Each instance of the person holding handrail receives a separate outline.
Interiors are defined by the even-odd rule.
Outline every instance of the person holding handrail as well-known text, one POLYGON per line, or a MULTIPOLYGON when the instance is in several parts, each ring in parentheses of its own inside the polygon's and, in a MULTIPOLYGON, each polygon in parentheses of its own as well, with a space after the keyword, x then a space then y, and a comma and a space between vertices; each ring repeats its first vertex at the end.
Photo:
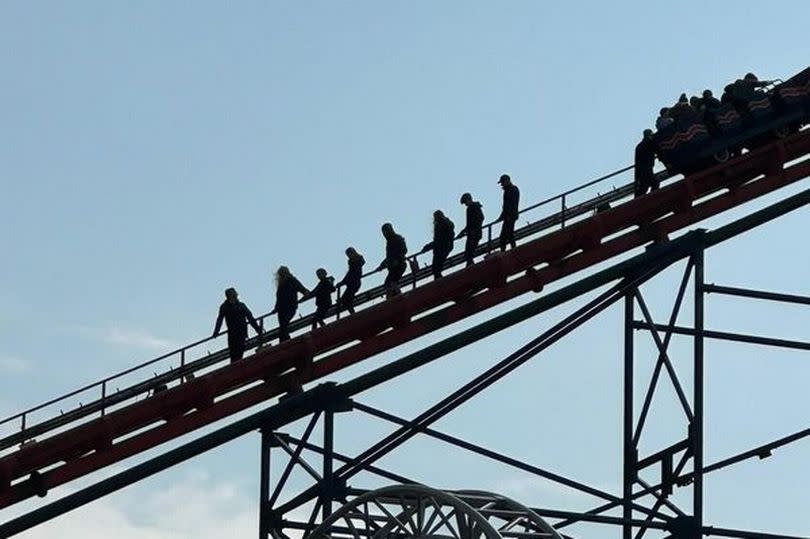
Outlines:
POLYGON ((656 190, 659 186, 659 181, 655 175, 653 170, 655 161, 656 149, 652 130, 646 129, 643 133, 643 138, 637 145, 635 149, 635 160, 634 173, 635 177, 634 186, 634 195, 637 197, 643 195, 649 190, 656 190))
POLYGON ((312 326, 313 330, 320 326, 322 328, 325 324, 325 319, 329 310, 332 306, 332 294, 335 290, 334 282, 334 278, 328 275, 327 271, 323 268, 319 268, 316 272, 316 277, 318 278, 318 282, 311 292, 304 296, 302 301, 314 296, 316 304, 316 310, 312 326))
POLYGON ((520 193, 518 187, 513 184, 508 174, 502 174, 498 182, 502 186, 503 192, 503 200, 502 211, 498 219, 502 224, 499 242, 501 251, 505 251, 508 244, 514 249, 516 246, 515 235, 515 224, 518 218, 520 193))
POLYGON ((384 284, 386 291, 386 297, 391 297, 400 294, 399 282, 407 267, 406 261, 407 249, 405 239, 394 231, 393 226, 389 223, 384 223, 381 228, 382 233, 386 241, 386 253, 385 258, 376 269, 379 270, 386 268, 388 271, 384 284))
POLYGON ((482 228, 484 220, 484 216, 481 203, 473 200, 471 193, 465 193, 461 196, 460 203, 466 206, 466 225, 455 238, 458 239, 466 235, 465 249, 464 254, 467 268, 474 263, 475 250, 482 237, 482 228))
POLYGON ((455 237, 454 230, 454 223, 440 210, 435 210, 433 216, 433 241, 423 246, 422 253, 432 249, 433 253, 432 264, 432 274, 435 280, 442 277, 442 270, 449 254, 452 250, 455 237))
POLYGON ((345 251, 347 258, 348 269, 343 279, 336 285, 337 287, 344 286, 345 288, 340 297, 338 304, 338 310, 347 309, 350 314, 354 314, 353 302, 356 294, 360 290, 362 275, 362 270, 365 263, 364 257, 357 252, 353 247, 348 247, 345 251))
POLYGON ((220 332, 223 318, 226 322, 228 333, 228 347, 231 364, 243 358, 248 331, 246 324, 250 323, 258 335, 262 335, 262 329, 247 306, 238 300, 238 294, 234 287, 225 289, 225 301, 221 304, 212 337, 216 337, 220 332))
POLYGON ((279 327, 279 343, 284 342, 290 338, 289 329, 289 324, 296 312, 299 300, 298 295, 305 296, 309 294, 309 290, 301 284, 299 280, 291 273, 288 267, 284 266, 280 266, 276 273, 276 302, 274 307, 270 314, 277 314, 279 327))

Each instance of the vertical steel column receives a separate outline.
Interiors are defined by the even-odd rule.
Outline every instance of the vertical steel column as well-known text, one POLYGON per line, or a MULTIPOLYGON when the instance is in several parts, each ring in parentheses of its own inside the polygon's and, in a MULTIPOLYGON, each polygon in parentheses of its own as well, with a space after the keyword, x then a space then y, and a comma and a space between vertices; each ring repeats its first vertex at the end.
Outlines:
POLYGON ((693 510, 694 524, 697 530, 702 530, 703 524, 703 459, 704 379, 703 365, 704 355, 704 343, 703 339, 704 323, 704 250, 700 249, 693 255, 694 265, 694 324, 695 328, 694 347, 694 419, 692 423, 692 444, 694 459, 693 510))
POLYGON ((334 491, 333 478, 334 435, 334 411, 331 409, 326 409, 324 416, 324 444, 322 490, 322 513, 324 521, 331 515, 333 508, 334 491))
POLYGON ((270 467, 271 444, 272 430, 264 428, 261 431, 260 471, 259 515, 259 539, 266 539, 269 534, 269 509, 270 467))
POLYGON ((634 295, 635 289, 626 292, 625 298, 624 349, 624 398, 623 437, 624 441, 623 466, 624 471, 623 488, 623 517, 625 521, 623 525, 623 539, 632 539, 632 528, 629 522, 632 517, 633 488, 636 474, 636 462, 633 438, 634 430, 633 426, 634 352, 633 330, 634 312, 634 295))

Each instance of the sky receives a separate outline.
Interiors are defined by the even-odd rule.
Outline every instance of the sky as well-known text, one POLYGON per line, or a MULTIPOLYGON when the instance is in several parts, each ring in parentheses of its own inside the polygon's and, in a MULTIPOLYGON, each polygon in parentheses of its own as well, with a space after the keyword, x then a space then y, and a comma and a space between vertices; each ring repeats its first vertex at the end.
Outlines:
MULTIPOLYGON (((713 3, 470 1, 356 2, 105 2, 7 2, 0 3, 0 251, 0 412, 5 416, 210 334, 223 289, 233 285, 256 314, 272 308, 272 272, 283 263, 309 285, 318 266, 342 274, 345 246, 354 245, 373 267, 383 256, 379 225, 390 220, 415 252, 429 239, 432 211, 442 209, 460 226, 464 215, 457 197, 467 190, 483 203, 488 220, 498 215, 500 173, 510 173, 528 205, 629 164, 640 132, 682 92, 716 91, 745 72, 784 79, 807 66, 806 1, 787 0, 775 11, 758 2, 713 3)), ((613 492, 621 491, 621 306, 615 306, 436 425, 443 430, 613 492)), ((22 537, 144 537, 157 539, 256 535, 258 437, 247 437, 22 535, 22 537)), ((808 427, 810 365, 805 353, 712 342, 707 345, 707 463, 808 427)), ((810 536, 810 444, 805 441, 714 474, 706 482, 706 521, 712 525, 810 536)), ((395 471, 439 487, 496 490, 531 505, 578 510, 598 505, 599 501, 419 438, 381 462, 395 471)), ((797 248, 810 217, 805 208, 707 253, 707 281, 807 295, 810 254, 797 248)), ((410 418, 563 317, 587 297, 428 366, 359 399, 410 418)), ((711 296, 707 305, 707 327, 807 341, 808 309, 711 296)), ((642 447, 652 451, 683 436, 685 427, 665 389, 642 447)), ((338 450, 357 453, 390 428, 357 413, 338 420, 338 450)), ((644 289, 656 317, 665 319, 676 290, 679 266, 644 289)), ((485 318, 478 316, 335 377, 341 381, 485 318)), ((808 186, 800 185, 700 225, 714 227, 808 186)), ((676 337, 672 359, 688 380, 690 342, 676 337)), ((576 538, 618 537, 611 527, 570 528, 576 538)), ((654 360, 652 343, 638 335, 639 357, 641 374, 654 360)), ((46 501, 113 472, 108 470, 56 491, 46 501)), ((41 501, 1 512, 2 520, 41 501)), ((359 478, 355 486, 374 487, 381 483, 359 478)))

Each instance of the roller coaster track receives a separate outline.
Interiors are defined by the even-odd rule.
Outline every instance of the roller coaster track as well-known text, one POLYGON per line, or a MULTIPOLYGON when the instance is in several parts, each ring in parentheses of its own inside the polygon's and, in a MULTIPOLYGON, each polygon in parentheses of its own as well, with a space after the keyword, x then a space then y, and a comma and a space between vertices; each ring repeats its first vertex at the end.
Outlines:
MULTIPOLYGON (((629 185, 568 209, 520 229, 518 237, 527 240, 507 253, 492 253, 481 262, 414 289, 385 302, 373 304, 351 316, 273 347, 263 347, 244 362, 203 371, 223 361, 223 352, 186 364, 170 373, 112 395, 103 395, 97 402, 26 428, 0 441, 0 447, 11 450, 0 458, 0 507, 5 507, 69 482, 285 393, 298 392, 303 384, 319 380, 342 369, 512 299, 542 290, 543 286, 654 241, 660 241, 672 233, 810 176, 810 144, 810 131, 806 130, 740 157, 673 182, 648 195, 616 205, 632 193, 629 185), (171 380, 181 383, 133 403, 126 401, 171 380)), ((381 294, 379 287, 364 294, 360 300, 368 305, 381 294)), ((428 270, 419 270, 408 279, 413 284, 427 277, 428 270)), ((453 267, 463 263, 457 254, 449 263, 453 267)), ((482 253, 492 250, 491 240, 481 247, 482 253)), ((296 324, 300 327, 309 325, 307 317, 296 324)), ((805 191, 801 204, 808 203, 805 191)))

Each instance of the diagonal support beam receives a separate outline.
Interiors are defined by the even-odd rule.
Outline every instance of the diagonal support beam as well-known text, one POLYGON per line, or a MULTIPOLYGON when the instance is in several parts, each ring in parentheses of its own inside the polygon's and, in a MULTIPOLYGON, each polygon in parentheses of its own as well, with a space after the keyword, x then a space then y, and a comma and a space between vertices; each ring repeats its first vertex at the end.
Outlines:
MULTIPOLYGON (((637 447, 639 443, 646 420, 652 401, 663 364, 662 355, 660 354, 656 363, 641 410, 635 432, 633 436, 633 446, 637 447)), ((693 267, 693 262, 691 258, 688 261, 669 320, 663 342, 664 347, 667 351, 673 334, 669 328, 674 327, 677 321, 693 267)))
POLYGON ((518 460, 484 447, 464 440, 429 427, 421 426, 395 415, 355 401, 354 405, 357 410, 398 425, 412 428, 418 432, 430 437, 475 453, 493 460, 530 473, 576 490, 604 499, 616 499, 613 495, 568 478, 518 460))
MULTIPOLYGON (((650 331, 652 337, 659 351, 659 358, 664 364, 675 389, 683 409, 689 421, 691 421, 695 418, 684 391, 681 385, 677 374, 668 356, 666 347, 660 337, 658 330, 665 331, 667 330, 658 328, 665 328, 668 326, 655 326, 651 314, 641 293, 637 289, 636 294, 636 299, 648 324, 656 329, 650 331)), ((671 327, 668 331, 672 331, 671 327)))

